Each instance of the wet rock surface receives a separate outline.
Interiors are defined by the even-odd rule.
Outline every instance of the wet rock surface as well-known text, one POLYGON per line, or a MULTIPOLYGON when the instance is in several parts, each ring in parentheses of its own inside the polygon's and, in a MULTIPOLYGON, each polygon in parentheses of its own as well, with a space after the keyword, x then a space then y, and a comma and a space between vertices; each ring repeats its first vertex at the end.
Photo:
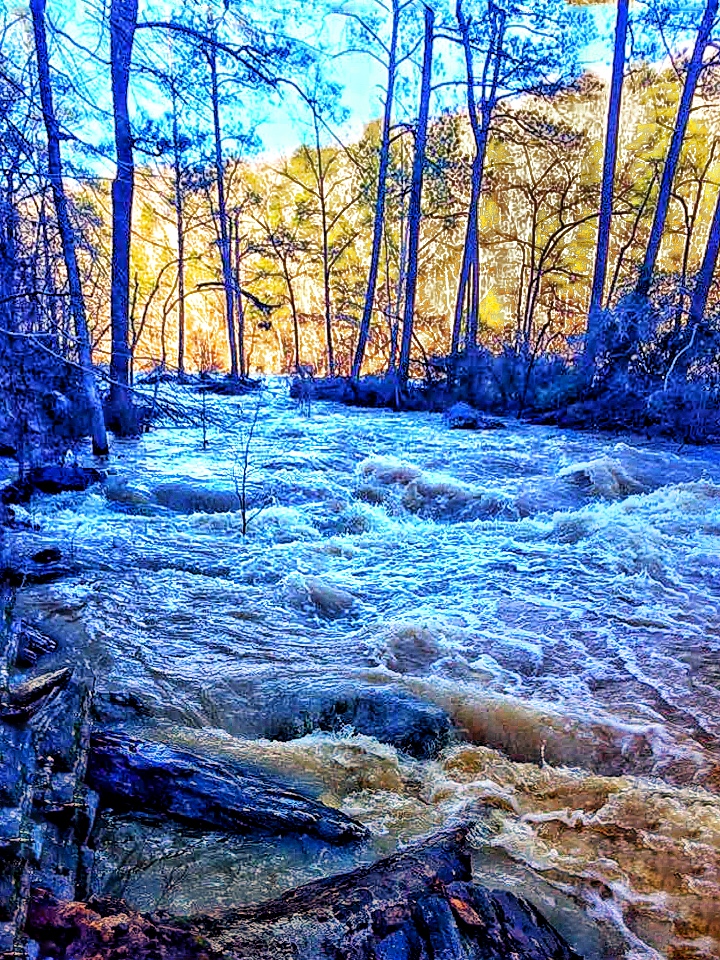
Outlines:
POLYGON ((47 956, 71 960, 132 957, 138 960, 210 960, 214 958, 257 960, 458 960, 579 960, 579 956, 527 900, 506 892, 488 890, 470 880, 470 859, 465 828, 452 829, 368 867, 299 887, 276 899, 220 914, 179 919, 163 911, 142 916, 120 900, 93 897, 86 903, 64 902, 43 889, 32 890, 26 926, 47 956))
POLYGON ((116 808, 152 812, 197 826, 238 832, 305 833, 333 843, 353 842, 365 838, 368 833, 363 826, 340 812, 285 788, 269 778, 231 764, 207 759, 160 744, 140 741, 122 734, 97 733, 92 737, 87 775, 90 786, 97 791, 104 802, 116 808))
POLYGON ((19 480, 4 487, 0 495, 4 504, 16 504, 27 503, 33 494, 38 493, 53 494, 83 491, 92 485, 104 481, 106 474, 98 469, 75 466, 65 466, 51 465, 35 468, 29 471, 19 480))
POLYGON ((274 740, 291 740, 315 731, 338 732, 349 729, 391 745, 417 759, 425 759, 435 756, 450 740, 455 732, 451 719, 444 710, 395 687, 361 687, 344 681, 315 685, 301 691, 278 691, 275 696, 266 697, 266 725, 262 735, 274 740))
POLYGON ((51 583, 77 573, 78 569, 77 562, 55 546, 38 548, 38 544, 31 539, 25 543, 16 540, 13 544, 12 550, 7 553, 0 553, 0 583, 12 588, 18 588, 35 584, 51 583))
POLYGON ((505 423, 499 419, 485 415, 465 402, 457 402, 446 411, 444 416, 449 429, 466 430, 493 430, 505 428, 505 423))

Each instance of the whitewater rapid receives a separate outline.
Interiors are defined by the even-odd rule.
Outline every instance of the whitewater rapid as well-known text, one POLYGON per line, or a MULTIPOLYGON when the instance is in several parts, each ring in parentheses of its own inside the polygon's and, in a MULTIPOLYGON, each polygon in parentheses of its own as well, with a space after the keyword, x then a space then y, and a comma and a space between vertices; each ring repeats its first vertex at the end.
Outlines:
POLYGON ((579 434, 509 422, 504 431, 451 432, 439 415, 351 409, 319 403, 302 415, 278 379, 257 396, 206 399, 206 450, 198 397, 188 388, 166 396, 171 412, 192 411, 197 426, 161 426, 137 440, 114 442, 108 483, 82 493, 35 499, 25 515, 49 542, 65 542, 82 569, 77 577, 22 591, 17 608, 63 641, 58 657, 91 676, 107 722, 213 755, 239 757, 261 764, 368 824, 375 840, 360 852, 340 852, 299 842, 191 836, 168 827, 106 817, 100 840, 96 888, 122 894, 141 908, 187 910, 260 899, 312 877, 349 868, 458 817, 474 815, 478 879, 529 894, 587 957, 720 957, 720 450, 579 434), (447 710, 463 734, 435 760, 413 760, 351 729, 280 742, 267 738, 286 691, 301 691, 319 681, 398 686, 447 710), (244 537, 238 502, 246 450, 249 528, 244 537))

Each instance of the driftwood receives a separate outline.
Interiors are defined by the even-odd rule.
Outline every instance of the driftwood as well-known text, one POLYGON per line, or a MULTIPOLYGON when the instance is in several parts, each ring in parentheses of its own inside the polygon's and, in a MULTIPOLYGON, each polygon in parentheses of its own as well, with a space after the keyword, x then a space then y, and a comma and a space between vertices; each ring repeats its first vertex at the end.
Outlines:
POLYGON ((374 864, 344 875, 310 883, 271 901, 215 915, 180 920, 163 911, 146 917, 133 911, 121 901, 97 898, 86 903, 63 903, 42 890, 32 891, 26 929, 40 943, 43 954, 68 960, 101 960, 132 956, 134 960, 220 960, 395 960, 579 960, 578 956, 530 903, 507 892, 491 892, 470 881, 470 859, 465 828, 453 829, 374 864))
POLYGON ((139 741, 122 734, 96 734, 92 737, 87 776, 88 784, 99 793, 104 802, 117 808, 152 812, 200 827, 238 832, 293 833, 308 834, 332 843, 343 843, 361 840, 367 836, 367 829, 339 811, 287 789, 266 776, 242 769, 232 764, 202 758, 161 744, 139 741))

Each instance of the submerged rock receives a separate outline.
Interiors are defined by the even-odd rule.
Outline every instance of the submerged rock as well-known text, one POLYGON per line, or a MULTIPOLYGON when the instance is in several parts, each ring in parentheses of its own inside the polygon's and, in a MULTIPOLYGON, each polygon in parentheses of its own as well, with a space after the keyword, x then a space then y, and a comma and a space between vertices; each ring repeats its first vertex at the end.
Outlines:
POLYGON ((503 421, 497 418, 485 416, 476 409, 464 402, 456 402, 445 412, 445 419, 450 429, 474 430, 487 430, 504 429, 505 425, 503 421))
POLYGON ((425 759, 435 756, 451 739, 454 728, 449 716, 440 708, 393 686, 373 687, 359 687, 346 682, 334 682, 310 687, 301 692, 281 692, 275 697, 266 695, 264 699, 264 712, 267 719, 263 735, 270 739, 284 741, 295 739, 314 731, 336 732, 350 728, 357 733, 370 736, 418 759, 425 759))
MULTIPOLYGON (((57 651, 58 642, 31 624, 20 621, 16 629, 16 651, 14 659, 14 665, 21 668, 31 667, 35 666, 40 658, 57 651)), ((47 560, 39 561, 43 563, 58 561, 62 558, 58 550, 58 556, 51 561, 47 560)), ((38 554, 32 559, 37 559, 38 554)), ((51 553, 50 549, 45 553, 51 553)))
POLYGON ((233 764, 204 758, 157 743, 140 741, 118 733, 93 735, 87 773, 88 784, 100 794, 102 800, 113 807, 155 813, 200 827, 238 832, 257 831, 274 834, 291 833, 308 834, 333 843, 345 843, 364 839, 368 833, 365 827, 339 811, 287 789, 266 776, 244 770, 233 764))
POLYGON ((154 495, 158 503, 178 513, 190 514, 195 513, 224 513, 238 511, 242 505, 236 492, 228 490, 217 490, 200 486, 186 481, 176 481, 161 484, 155 488, 154 495))

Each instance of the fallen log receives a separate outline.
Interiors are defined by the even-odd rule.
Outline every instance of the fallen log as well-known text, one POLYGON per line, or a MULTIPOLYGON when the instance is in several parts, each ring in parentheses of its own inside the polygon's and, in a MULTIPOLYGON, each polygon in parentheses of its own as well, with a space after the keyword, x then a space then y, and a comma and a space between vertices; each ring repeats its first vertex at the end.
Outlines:
POLYGON ((345 843, 365 839, 369 833, 364 826, 341 812, 286 788, 266 776, 242 769, 232 764, 204 758, 157 743, 139 741, 123 734, 97 733, 91 738, 87 781, 105 803, 119 809, 149 811, 200 827, 238 832, 257 831, 274 834, 293 833, 308 834, 332 843, 345 843))

